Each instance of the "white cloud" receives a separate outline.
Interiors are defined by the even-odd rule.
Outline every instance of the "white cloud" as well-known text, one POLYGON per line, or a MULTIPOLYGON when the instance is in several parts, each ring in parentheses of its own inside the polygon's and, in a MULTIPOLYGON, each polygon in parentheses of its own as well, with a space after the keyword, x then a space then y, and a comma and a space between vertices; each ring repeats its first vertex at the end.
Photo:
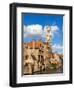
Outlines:
POLYGON ((57 32, 59 29, 60 28, 56 25, 55 25, 51 26, 52 33, 53 32, 57 32))
POLYGON ((59 52, 59 54, 62 50, 63 52, 63 46, 59 44, 54 44, 52 47, 53 52, 59 52))
MULTIPOLYGON (((26 30, 23 30, 27 32, 26 33, 34 35, 33 34, 35 35, 36 34, 42 34, 42 26, 38 24, 34 25, 35 24, 26 26, 26 30)), ((24 27, 24 29, 25 29, 25 28, 24 27)))
POLYGON ((63 46, 58 44, 54 44, 53 47, 53 49, 63 49, 63 46))
POLYGON ((57 33, 59 29, 60 28, 56 25, 52 26, 48 27, 50 26, 46 26, 42 27, 44 26, 37 24, 34 24, 26 26, 24 24, 24 37, 28 37, 26 36, 30 37, 36 35, 40 36, 44 38, 46 38, 46 34, 48 34, 47 29, 48 28, 52 29, 51 30, 51 33, 50 33, 52 36, 53 38, 56 31, 57 33), (42 31, 42 29, 43 29, 43 30, 42 31))

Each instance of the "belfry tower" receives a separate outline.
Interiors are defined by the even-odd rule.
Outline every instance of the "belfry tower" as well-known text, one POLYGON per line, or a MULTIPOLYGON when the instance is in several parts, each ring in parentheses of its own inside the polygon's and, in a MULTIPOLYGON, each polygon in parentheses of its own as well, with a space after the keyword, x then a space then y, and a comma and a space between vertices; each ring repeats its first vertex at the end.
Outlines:
POLYGON ((46 26, 46 41, 48 45, 49 54, 50 53, 52 53, 52 34, 51 27, 50 26, 46 26))

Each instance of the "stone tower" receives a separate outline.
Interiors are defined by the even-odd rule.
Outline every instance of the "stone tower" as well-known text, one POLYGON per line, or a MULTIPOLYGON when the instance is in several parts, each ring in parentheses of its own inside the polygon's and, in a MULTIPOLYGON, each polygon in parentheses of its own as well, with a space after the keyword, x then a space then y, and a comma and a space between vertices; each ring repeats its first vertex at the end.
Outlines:
POLYGON ((50 26, 46 26, 46 31, 45 29, 46 33, 46 41, 48 45, 49 54, 50 53, 52 53, 52 34, 51 27, 50 26))

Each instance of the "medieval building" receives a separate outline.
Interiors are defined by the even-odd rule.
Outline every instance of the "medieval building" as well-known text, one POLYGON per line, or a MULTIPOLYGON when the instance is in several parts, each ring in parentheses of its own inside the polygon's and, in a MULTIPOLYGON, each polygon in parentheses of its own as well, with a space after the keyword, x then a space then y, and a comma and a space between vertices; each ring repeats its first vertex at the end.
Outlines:
POLYGON ((49 53, 52 53, 52 36, 51 29, 48 25, 46 28, 46 42, 41 41, 43 40, 35 41, 33 40, 32 42, 24 43, 23 44, 23 74, 32 74, 34 72, 41 71, 39 70, 44 70, 46 68, 48 61, 49 53))

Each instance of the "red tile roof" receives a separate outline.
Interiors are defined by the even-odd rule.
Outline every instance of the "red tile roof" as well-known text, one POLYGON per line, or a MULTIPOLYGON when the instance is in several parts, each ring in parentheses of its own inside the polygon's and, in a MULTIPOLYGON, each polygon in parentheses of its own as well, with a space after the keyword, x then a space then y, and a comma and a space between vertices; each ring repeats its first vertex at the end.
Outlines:
POLYGON ((37 42, 34 41, 26 44, 31 48, 33 48, 33 46, 36 48, 40 48, 38 47, 42 46, 42 42, 41 41, 37 41, 37 42))

